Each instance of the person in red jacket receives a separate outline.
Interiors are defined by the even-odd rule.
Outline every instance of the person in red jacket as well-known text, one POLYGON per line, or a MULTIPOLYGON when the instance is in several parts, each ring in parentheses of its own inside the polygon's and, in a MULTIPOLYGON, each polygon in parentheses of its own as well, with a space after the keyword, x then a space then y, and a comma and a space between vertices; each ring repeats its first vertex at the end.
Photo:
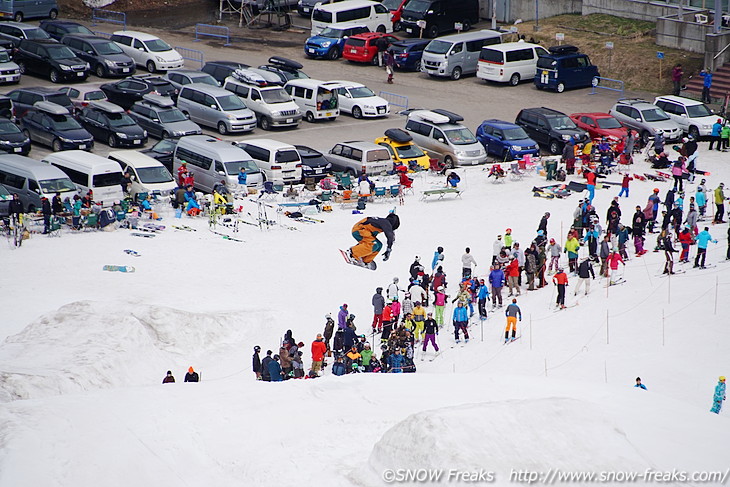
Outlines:
POLYGON ((388 302, 384 308, 381 316, 382 322, 382 332, 381 339, 386 341, 388 340, 393 329, 393 317, 392 302, 388 302))
POLYGON ((619 249, 615 247, 611 253, 608 258, 608 263, 610 270, 609 285, 617 284, 619 280, 618 281, 617 273, 619 262, 625 266, 625 264, 620 254, 619 249))
POLYGON ((322 334, 317 334, 315 341, 313 341, 311 346, 312 358, 313 361, 311 370, 318 375, 320 373, 325 354, 327 350, 327 346, 323 339, 322 334))
POLYGON ((557 285, 558 290, 556 303, 561 309, 565 309, 565 291, 568 284, 568 277, 562 268, 558 268, 557 273, 553 277, 553 283, 557 285))
POLYGON ((519 263, 517 259, 512 256, 509 263, 505 268, 505 275, 507 279, 507 283, 509 288, 509 298, 515 294, 515 291, 518 296, 522 294, 521 293, 519 282, 519 278, 520 272, 519 267, 519 263))
POLYGON ((685 226, 685 228, 680 232, 678 237, 682 250, 680 256, 679 262, 687 263, 688 261, 689 247, 693 244, 694 240, 692 233, 689 228, 690 227, 685 226))
POLYGON ((182 161, 180 166, 177 171, 178 179, 178 183, 179 187, 185 187, 185 179, 187 175, 188 170, 187 167, 187 163, 184 161, 182 161))
POLYGON ((596 174, 589 170, 585 170, 584 175, 586 179, 586 188, 589 194, 588 196, 589 202, 592 204, 595 194, 596 174))

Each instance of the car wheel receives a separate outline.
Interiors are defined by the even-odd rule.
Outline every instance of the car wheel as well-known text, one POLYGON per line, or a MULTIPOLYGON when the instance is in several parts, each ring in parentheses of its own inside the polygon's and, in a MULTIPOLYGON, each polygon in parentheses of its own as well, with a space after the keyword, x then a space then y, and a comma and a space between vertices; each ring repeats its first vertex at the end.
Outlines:
POLYGON ((429 38, 434 38, 438 36, 439 32, 439 28, 435 25, 432 25, 426 29, 426 36, 429 38))
POLYGON ((24 14, 21 12, 17 12, 14 16, 14 21, 19 22, 23 22, 24 18, 24 14))
POLYGON ((263 116, 260 121, 260 125, 262 129, 267 131, 272 129, 271 128, 271 122, 269 118, 265 116, 263 116))
POLYGON ((53 140, 52 144, 52 148, 54 152, 59 152, 63 150, 62 145, 60 139, 57 138, 53 140))
POLYGON ((595 87, 599 86, 600 82, 600 79, 597 77, 593 77, 595 78, 592 78, 591 84, 594 88, 595 87))
POLYGON ((340 51, 338 47, 333 47, 333 48, 329 50, 327 55, 328 59, 333 60, 337 60, 340 56, 341 55, 340 51))
POLYGON ((26 74, 26 66, 24 62, 22 61, 17 62, 17 63, 19 70, 19 72, 21 75, 26 74))
POLYGON ((518 85, 520 80, 520 76, 518 73, 514 73, 510 78, 509 83, 511 86, 516 86, 518 85))
POLYGON ((59 76, 59 72, 54 69, 53 69, 50 71, 49 78, 52 83, 57 83, 60 81, 59 76))
POLYGON ((27 211, 29 213, 35 213, 36 211, 36 206, 32 204, 29 204, 27 211))
POLYGON ((374 66, 378 66, 379 64, 379 58, 377 52, 373 57, 370 62, 370 64, 374 66))
POLYGON ((550 141, 549 145, 549 149, 552 154, 557 155, 562 153, 562 144, 557 140, 554 139, 550 141))
POLYGON ((513 160, 513 157, 511 155, 510 151, 507 149, 505 149, 502 154, 502 161, 509 161, 513 160))
POLYGON ((394 32, 398 32, 402 30, 403 29, 402 24, 400 21, 396 21, 393 26, 393 30, 394 32))
POLYGON ((536 87, 539 91, 543 91, 544 90, 544 86, 542 85, 535 85, 536 87))
POLYGON ((168 132, 164 131, 163 131, 161 135, 162 140, 163 139, 167 139, 170 138, 170 134, 168 132))
POLYGON ((118 146, 118 142, 116 137, 114 134, 110 134, 108 138, 107 143, 109 147, 114 148, 118 146))
POLYGON ((156 71, 156 67, 154 62, 152 61, 148 61, 146 65, 147 71, 150 73, 155 73, 156 71))
POLYGON ((700 136, 698 128, 695 126, 691 126, 688 131, 689 136, 692 137, 695 141, 699 141, 700 136))
POLYGON ((58 15, 58 10, 54 9, 51 9, 49 13, 49 17, 52 21, 53 20, 57 19, 58 15))
POLYGON ((314 114, 310 111, 308 111, 305 116, 308 123, 314 123, 316 119, 315 120, 314 114))
POLYGON ((565 90, 565 86, 563 82, 559 82, 556 87, 557 94, 558 93, 563 93, 565 90))
POLYGON ((446 169, 453 169, 454 167, 454 163, 453 159, 449 156, 446 156, 443 161, 446 169))
POLYGON ((227 135, 228 131, 227 127, 225 123, 225 122, 222 122, 222 121, 218 123, 217 128, 219 134, 223 135, 227 135))
POLYGON ((385 33, 386 31, 386 27, 383 25, 379 25, 376 30, 376 32, 381 33, 385 33))
POLYGON ((415 70, 419 72, 422 70, 422 61, 418 59, 415 70))
POLYGON ((105 77, 105 70, 104 66, 100 63, 96 65, 95 72, 96 76, 101 78, 105 77))
POLYGON ((355 170, 351 168, 347 170, 348 174, 349 174, 351 179, 353 180, 357 178, 358 177, 355 170))
POLYGON ((460 67, 455 67, 452 72, 450 77, 451 77, 452 80, 459 80, 461 77, 462 71, 460 67))
POLYGON ((354 108, 353 106, 352 113, 353 117, 357 119, 361 119, 363 116, 361 108, 357 106, 355 106, 354 108))
POLYGON ((648 144, 650 139, 651 135, 648 131, 643 131, 641 135, 642 141, 644 145, 648 144))
POLYGON ((463 20, 462 23, 462 32, 466 32, 470 30, 471 28, 471 24, 469 20, 463 20))

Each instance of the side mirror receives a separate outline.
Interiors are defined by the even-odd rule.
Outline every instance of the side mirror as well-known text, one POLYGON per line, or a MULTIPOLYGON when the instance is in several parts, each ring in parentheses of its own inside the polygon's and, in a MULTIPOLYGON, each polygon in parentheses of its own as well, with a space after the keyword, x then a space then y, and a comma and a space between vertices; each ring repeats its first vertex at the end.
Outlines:
POLYGON ((445 139, 443 138, 438 138, 437 141, 441 143, 445 143, 445 139))
POLYGON ((637 118, 635 119, 637 122, 641 122, 643 120, 641 118, 637 118))
POLYGON ((689 116, 685 113, 683 113, 679 116, 686 118, 689 116))
POLYGON ((210 109, 211 108, 215 110, 219 109, 218 108, 215 104, 211 104, 213 105, 210 105, 210 109))
POLYGON ((158 122, 161 121, 157 118, 152 118, 152 121, 154 122, 158 122))
POLYGON ((427 13, 427 15, 433 15, 434 11, 432 10, 428 10, 427 13))
POLYGON ((221 175, 225 176, 225 172, 223 171, 217 171, 219 175, 221 175))
POLYGON ((145 52, 145 49, 142 47, 140 47, 136 49, 140 50, 138 51, 145 52))

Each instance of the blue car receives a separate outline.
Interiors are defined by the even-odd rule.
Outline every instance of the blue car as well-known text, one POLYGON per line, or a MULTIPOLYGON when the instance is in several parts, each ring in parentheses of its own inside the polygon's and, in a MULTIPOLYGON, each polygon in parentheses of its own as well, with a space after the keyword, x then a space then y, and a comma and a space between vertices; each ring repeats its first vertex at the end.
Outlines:
POLYGON ((528 154, 534 156, 539 156, 539 148, 537 142, 530 138, 523 128, 513 123, 494 119, 483 121, 477 129, 476 133, 476 137, 485 148, 487 153, 505 161, 510 160, 519 159, 528 154))
POLYGON ((423 39, 414 38, 410 39, 400 40, 391 44, 388 49, 389 53, 394 56, 395 66, 400 69, 415 71, 420 71, 421 67, 421 60, 424 48, 429 44, 430 39, 423 39))
POLYGON ((64 150, 91 150, 93 146, 93 137, 71 116, 66 108, 51 102, 40 101, 34 104, 32 109, 25 115, 21 121, 23 132, 33 142, 42 144, 51 147, 55 153, 64 150))
POLYGON ((350 37, 356 34, 371 32, 366 26, 354 25, 337 27, 333 26, 325 28, 320 34, 308 38, 305 44, 304 49, 305 55, 311 58, 324 58, 332 60, 338 59, 342 54, 345 42, 350 37))

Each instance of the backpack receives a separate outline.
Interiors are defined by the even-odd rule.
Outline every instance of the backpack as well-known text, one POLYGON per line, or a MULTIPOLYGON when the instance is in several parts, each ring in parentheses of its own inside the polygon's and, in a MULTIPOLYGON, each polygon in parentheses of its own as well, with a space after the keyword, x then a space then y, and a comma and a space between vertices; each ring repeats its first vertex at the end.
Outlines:
POLYGON ((566 179, 566 174, 565 170, 561 168, 561 169, 558 170, 556 174, 556 180, 561 181, 565 181, 566 179))

